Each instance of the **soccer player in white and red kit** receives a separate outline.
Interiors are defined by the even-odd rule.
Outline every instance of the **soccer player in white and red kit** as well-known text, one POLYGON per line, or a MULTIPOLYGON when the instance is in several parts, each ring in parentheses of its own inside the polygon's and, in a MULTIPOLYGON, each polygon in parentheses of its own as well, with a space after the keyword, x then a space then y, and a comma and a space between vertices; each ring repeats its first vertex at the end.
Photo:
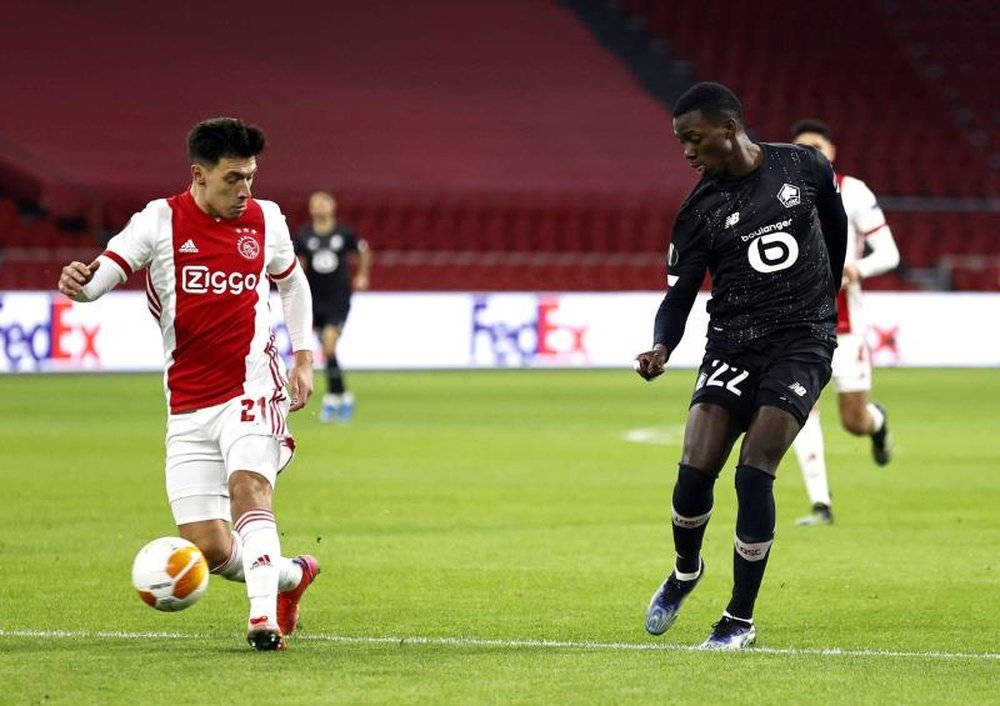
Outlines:
POLYGON ((295 447, 286 422, 288 412, 303 408, 312 393, 311 298, 308 283, 298 263, 283 214, 275 203, 251 198, 251 187, 266 140, 259 128, 229 117, 199 122, 187 136, 192 180, 189 190, 169 198, 154 200, 138 213, 90 265, 74 261, 62 269, 58 290, 79 302, 97 299, 144 268, 148 306, 162 333, 165 359, 164 384, 168 407, 166 442, 166 491, 180 536, 198 545, 215 574, 246 584, 250 605, 247 640, 257 650, 285 649, 284 637, 296 627, 299 598, 320 570, 317 560, 309 555, 283 558, 272 508, 272 494, 277 475, 290 461, 295 447), (294 365, 288 376, 269 329, 269 282, 276 282, 294 353, 294 365))
MULTIPOLYGON (((891 445, 884 407, 869 399, 872 382, 872 365, 866 340, 867 326, 863 313, 861 279, 889 272, 899 264, 899 253, 888 224, 875 196, 864 182, 853 177, 837 173, 836 178, 848 220, 848 241, 843 274, 843 285, 838 296, 838 346, 833 357, 833 381, 838 393, 840 417, 843 427, 852 434, 871 436, 873 457, 878 465, 886 465, 891 458, 891 445)), ((818 408, 814 408, 793 444, 813 507, 812 512, 796 521, 800 526, 832 523, 831 500, 825 464, 823 439, 818 408)), ((819 120, 801 120, 792 127, 793 143, 814 147, 832 163, 836 155, 831 129, 819 120)))

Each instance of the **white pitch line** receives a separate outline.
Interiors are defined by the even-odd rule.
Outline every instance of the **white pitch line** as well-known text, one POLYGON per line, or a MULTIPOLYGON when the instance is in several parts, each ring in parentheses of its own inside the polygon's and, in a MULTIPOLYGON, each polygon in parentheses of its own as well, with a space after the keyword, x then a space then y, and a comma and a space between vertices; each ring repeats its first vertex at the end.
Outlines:
MULTIPOLYGON (((656 643, 636 643, 581 641, 490 639, 466 637, 387 636, 348 636, 328 634, 303 634, 296 637, 296 640, 352 644, 423 646, 569 649, 600 651, 632 651, 703 652, 697 646, 656 643)), ((867 649, 770 647, 752 647, 747 653, 794 656, 913 658, 930 659, 966 659, 1000 661, 1000 653, 969 653, 934 651, 920 652, 867 649)), ((62 639, 85 639, 90 638, 136 640, 151 639, 206 639, 218 636, 164 632, 134 632, 75 630, 0 629, 0 637, 62 639)))
POLYGON ((135 640, 142 639, 187 639, 202 638, 207 636, 169 632, 134 632, 112 631, 76 630, 7 629, 0 629, 0 637, 26 637, 64 639, 78 639, 97 638, 135 640))
POLYGON ((622 436, 624 440, 634 443, 650 444, 668 446, 681 444, 684 436, 684 425, 679 426, 661 427, 646 427, 627 430, 622 436))

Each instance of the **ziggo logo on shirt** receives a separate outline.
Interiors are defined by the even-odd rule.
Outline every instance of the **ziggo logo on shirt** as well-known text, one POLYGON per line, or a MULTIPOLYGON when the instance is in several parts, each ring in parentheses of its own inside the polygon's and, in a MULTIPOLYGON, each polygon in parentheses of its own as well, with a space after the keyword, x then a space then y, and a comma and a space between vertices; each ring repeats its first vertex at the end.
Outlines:
POLYGON ((236 295, 255 289, 258 283, 258 275, 253 273, 228 273, 221 271, 211 271, 208 267, 196 265, 190 265, 182 267, 182 290, 187 293, 196 294, 223 294, 227 292, 236 295))

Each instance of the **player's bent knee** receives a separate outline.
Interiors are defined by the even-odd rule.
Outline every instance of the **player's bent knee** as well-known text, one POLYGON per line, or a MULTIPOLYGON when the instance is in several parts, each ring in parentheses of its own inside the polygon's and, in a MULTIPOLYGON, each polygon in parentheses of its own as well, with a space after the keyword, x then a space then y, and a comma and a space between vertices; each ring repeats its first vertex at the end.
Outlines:
POLYGON ((269 479, 258 473, 251 471, 238 470, 230 475, 230 485, 231 507, 239 509, 253 507, 270 507, 273 487, 269 479))
POLYGON ((336 327, 328 326, 321 331, 321 340, 323 348, 324 356, 328 358, 336 354, 336 348, 339 341, 340 333, 336 327))
POLYGON ((718 476, 730 452, 738 431, 734 429, 731 414, 727 409, 715 404, 700 403, 692 406, 689 412, 681 460, 682 465, 692 467, 712 477, 718 476))
POLYGON ((201 521, 178 524, 178 532, 180 536, 196 545, 204 556, 209 567, 219 566, 227 561, 232 551, 232 535, 226 523, 221 519, 201 521))
POLYGON ((762 406, 758 410, 751 422, 750 428, 745 436, 740 451, 739 463, 759 469, 772 476, 776 474, 779 464, 794 440, 808 415, 808 409, 800 415, 776 406, 762 406))
POLYGON ((280 456, 280 444, 274 436, 261 434, 252 434, 238 438, 231 444, 226 457, 226 467, 229 478, 230 491, 235 484, 241 487, 264 489, 265 485, 269 491, 274 485, 279 468, 280 456))
POLYGON ((685 451, 682 455, 681 464, 695 469, 706 476, 714 479, 719 476, 728 454, 724 454, 721 450, 709 453, 699 450, 693 450, 691 451, 685 451))
POLYGON ((869 418, 866 410, 856 411, 852 410, 849 412, 843 412, 841 417, 842 427, 851 434, 860 436, 869 433, 869 418))

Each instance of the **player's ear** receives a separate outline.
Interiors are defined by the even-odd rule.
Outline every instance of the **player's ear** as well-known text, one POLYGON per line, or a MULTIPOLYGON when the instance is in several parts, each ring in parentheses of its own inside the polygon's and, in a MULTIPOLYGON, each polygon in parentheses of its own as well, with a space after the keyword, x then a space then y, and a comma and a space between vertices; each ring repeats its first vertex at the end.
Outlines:
POLYGON ((198 186, 205 186, 206 182, 206 177, 204 168, 200 164, 194 163, 191 166, 191 171, 192 179, 198 186))

